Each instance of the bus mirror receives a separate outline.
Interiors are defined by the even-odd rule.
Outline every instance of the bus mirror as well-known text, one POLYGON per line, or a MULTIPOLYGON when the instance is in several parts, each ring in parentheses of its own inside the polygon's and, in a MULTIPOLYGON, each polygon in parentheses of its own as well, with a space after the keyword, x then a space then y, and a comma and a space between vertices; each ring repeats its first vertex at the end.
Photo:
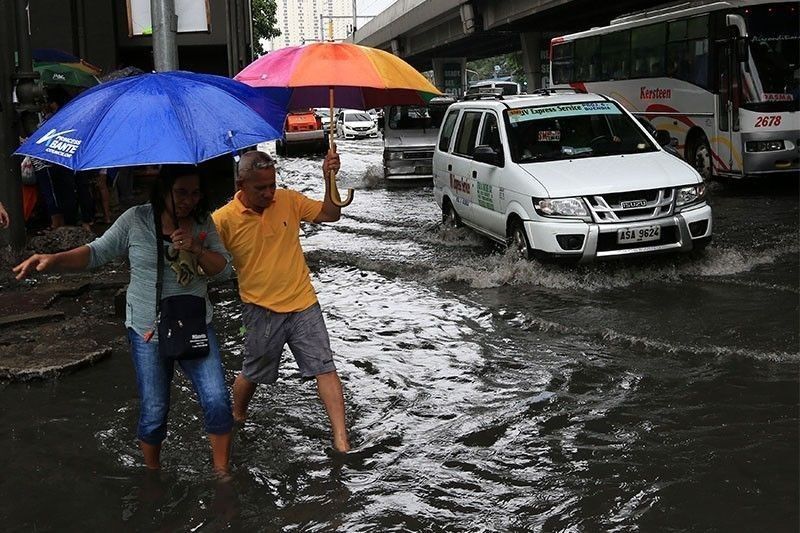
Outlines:
POLYGON ((736 39, 736 57, 738 61, 743 62, 747 62, 749 59, 749 48, 748 44, 747 39, 743 38, 736 39))
POLYGON ((377 126, 379 130, 383 131, 385 126, 385 117, 383 116, 379 116, 377 119, 377 126))
POLYGON ((656 129, 654 133, 654 137, 657 142, 662 146, 666 146, 671 144, 671 136, 669 131, 662 129, 656 129))
POLYGON ((726 14, 726 26, 731 27, 737 28, 739 37, 747 37, 747 31, 745 21, 741 15, 737 14, 726 14))

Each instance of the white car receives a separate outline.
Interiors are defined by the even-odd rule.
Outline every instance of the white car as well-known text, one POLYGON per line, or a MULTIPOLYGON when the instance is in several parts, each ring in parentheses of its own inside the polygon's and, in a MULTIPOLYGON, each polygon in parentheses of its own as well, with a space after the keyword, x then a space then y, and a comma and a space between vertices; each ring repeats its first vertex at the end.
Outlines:
POLYGON ((378 131, 377 124, 366 111, 344 110, 337 115, 336 124, 337 136, 340 138, 351 139, 371 137, 378 137, 378 131))
POLYGON ((326 132, 330 126, 331 119, 330 110, 329 108, 314 108, 314 112, 316 116, 320 118, 323 128, 326 132))
POLYGON ((599 258, 702 249, 712 236, 712 211, 706 200, 704 183, 693 167, 663 150, 655 140, 619 103, 603 95, 551 90, 543 90, 529 96, 479 95, 452 105, 443 123, 433 158, 434 194, 446 223, 463 224, 495 240, 514 247, 522 257, 553 258, 585 262, 599 258))

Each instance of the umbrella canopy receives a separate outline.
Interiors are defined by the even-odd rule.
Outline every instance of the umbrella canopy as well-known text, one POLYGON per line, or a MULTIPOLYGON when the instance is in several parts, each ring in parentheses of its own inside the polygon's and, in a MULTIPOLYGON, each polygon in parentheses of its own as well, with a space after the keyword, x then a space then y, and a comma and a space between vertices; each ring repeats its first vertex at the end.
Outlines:
POLYGON ((26 155, 77 170, 156 164, 196 164, 220 155, 280 137, 286 113, 284 109, 267 99, 248 86, 224 77, 177 71, 146 74, 102 84, 85 92, 67 104, 37 130, 15 153, 19 155, 26 155))
POLYGON ((276 101, 286 101, 289 109, 321 107, 329 104, 329 88, 334 87, 334 99, 337 106, 358 109, 367 109, 392 105, 425 105, 431 98, 442 95, 424 76, 400 58, 382 50, 348 43, 322 42, 280 49, 261 57, 243 69, 234 79, 261 89, 276 101))
POLYGON ((42 84, 47 85, 56 85, 88 88, 99 84, 98 79, 92 74, 87 72, 82 68, 80 68, 80 63, 73 64, 47 63, 38 63, 34 65, 34 70, 39 73, 42 84))
MULTIPOLYGON (((260 90, 273 101, 284 102, 287 109, 299 109, 329 105, 332 116, 334 105, 355 109, 368 109, 390 105, 425 105, 431 98, 442 95, 424 76, 400 58, 382 50, 348 43, 322 42, 281 49, 261 57, 243 69, 235 78, 260 90)), ((331 191, 331 198, 334 204, 344 207, 353 201, 353 189, 348 190, 347 198, 342 202, 336 184, 335 175, 332 170, 328 180, 331 191)), ((331 120, 329 140, 332 149, 334 133, 333 122, 331 120)))
POLYGON ((91 64, 76 56, 57 49, 47 48, 38 48, 32 50, 32 56, 35 64, 39 65, 52 64, 59 64, 68 66, 82 71, 95 76, 99 75, 103 70, 91 64))

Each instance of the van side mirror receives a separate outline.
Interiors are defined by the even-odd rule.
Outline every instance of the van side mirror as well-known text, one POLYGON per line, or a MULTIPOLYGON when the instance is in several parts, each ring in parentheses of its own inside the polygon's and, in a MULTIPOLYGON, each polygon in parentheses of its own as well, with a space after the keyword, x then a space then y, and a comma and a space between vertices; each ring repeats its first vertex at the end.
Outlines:
POLYGON ((385 119, 383 116, 379 116, 377 119, 377 126, 380 131, 384 130, 385 126, 385 119))
POLYGON ((474 160, 479 162, 496 166, 501 166, 504 164, 503 159, 503 155, 490 146, 486 145, 480 145, 475 148, 473 155, 474 160))
POLYGON ((671 144, 671 136, 668 130, 660 129, 656 129, 654 133, 654 137, 658 143, 662 146, 666 146, 671 144))

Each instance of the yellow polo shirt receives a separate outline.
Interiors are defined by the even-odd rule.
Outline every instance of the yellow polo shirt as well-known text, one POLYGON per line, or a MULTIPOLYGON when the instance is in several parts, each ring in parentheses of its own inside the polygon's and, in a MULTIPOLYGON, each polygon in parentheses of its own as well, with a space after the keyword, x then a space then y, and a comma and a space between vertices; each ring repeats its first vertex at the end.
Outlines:
POLYGON ((237 192, 233 200, 213 213, 213 219, 223 243, 232 256, 238 279, 241 300, 281 313, 301 311, 308 308, 318 301, 310 279, 310 274, 299 240, 300 221, 313 221, 321 212, 322 202, 313 200, 294 190, 277 189, 275 193, 273 203, 260 214, 246 207, 240 199, 242 192, 237 192))

